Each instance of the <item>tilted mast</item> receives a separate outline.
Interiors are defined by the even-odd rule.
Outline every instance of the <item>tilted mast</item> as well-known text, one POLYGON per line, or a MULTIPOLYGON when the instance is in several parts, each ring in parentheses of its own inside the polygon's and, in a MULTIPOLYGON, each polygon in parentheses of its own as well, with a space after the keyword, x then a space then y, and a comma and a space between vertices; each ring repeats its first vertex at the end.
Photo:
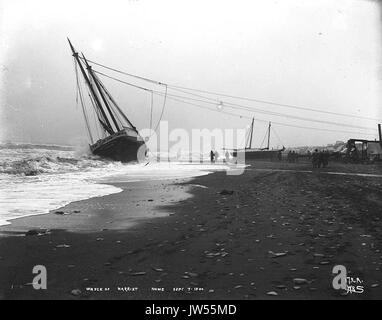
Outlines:
POLYGON ((254 118, 252 118, 251 128, 250 141, 249 147, 251 150, 252 146, 252 139, 253 135, 254 123, 254 118))
POLYGON ((90 90, 96 105, 96 106, 101 113, 103 118, 104 122, 99 119, 100 122, 102 126, 109 134, 113 134, 115 133, 107 116, 104 110, 97 94, 96 93, 94 88, 83 67, 77 52, 75 50, 69 39, 67 39, 73 53, 73 57, 77 60, 76 61, 80 68, 82 74, 90 90))
POLYGON ((268 131, 268 137, 267 146, 267 150, 269 150, 270 143, 270 139, 271 127, 271 122, 269 122, 268 131))
POLYGON ((99 83, 98 84, 98 80, 94 74, 94 73, 91 66, 88 63, 84 55, 82 54, 83 61, 85 62, 86 68, 87 69, 95 84, 108 112, 112 120, 117 131, 117 132, 121 130, 117 121, 114 116, 106 98, 99 83))
POLYGON ((246 141, 245 144, 245 149, 251 149, 252 147, 253 130, 254 128, 254 118, 252 118, 252 120, 248 133, 247 131, 248 136, 246 141))

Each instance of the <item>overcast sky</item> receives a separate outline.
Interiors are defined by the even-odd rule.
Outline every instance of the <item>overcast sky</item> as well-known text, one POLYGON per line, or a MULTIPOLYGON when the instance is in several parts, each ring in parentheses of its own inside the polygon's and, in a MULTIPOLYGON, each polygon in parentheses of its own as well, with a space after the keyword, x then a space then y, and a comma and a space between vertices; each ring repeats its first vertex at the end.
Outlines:
MULTIPOLYGON (((202 1, 159 0, 87 1, 0 0, 0 94, 0 141, 7 141, 74 144, 86 138, 82 115, 75 102, 75 78, 71 54, 66 39, 68 35, 78 50, 83 51, 88 58, 130 72, 172 84, 322 110, 381 119, 382 88, 381 13, 379 2, 358 0, 202 1)), ((320 145, 354 137, 375 139, 376 135, 367 135, 360 132, 375 132, 246 111, 237 111, 223 106, 224 111, 238 113, 261 120, 271 120, 279 138, 273 137, 272 145, 320 145), (309 130, 283 126, 277 123, 334 130, 355 131, 350 133, 309 130)), ((171 128, 242 128, 249 124, 250 120, 194 107, 168 100, 163 119, 169 121, 171 128)), ((120 84, 104 80, 105 85, 138 128, 149 127, 150 97, 147 93, 129 89, 120 84)), ((290 115, 376 129, 376 121, 317 113, 247 101, 235 101, 246 106, 290 115)), ((267 126, 266 122, 255 121, 254 146, 260 145, 267 126)), ((154 123, 159 117, 162 100, 156 97, 154 105, 154 123)), ((216 96, 217 101, 225 98, 216 96)))

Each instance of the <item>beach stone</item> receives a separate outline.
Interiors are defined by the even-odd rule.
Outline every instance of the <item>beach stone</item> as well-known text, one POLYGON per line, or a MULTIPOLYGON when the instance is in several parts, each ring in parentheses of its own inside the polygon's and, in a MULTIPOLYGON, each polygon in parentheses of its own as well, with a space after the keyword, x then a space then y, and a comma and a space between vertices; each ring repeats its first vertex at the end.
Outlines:
POLYGON ((81 291, 80 289, 74 289, 71 291, 71 295, 76 296, 80 296, 82 292, 81 291))
POLYGON ((222 195, 233 195, 234 191, 232 190, 223 189, 219 194, 222 195))
POLYGON ((37 230, 30 230, 26 232, 25 235, 28 236, 34 236, 39 234, 39 231, 37 230))
POLYGON ((129 275, 134 276, 141 276, 146 275, 146 272, 134 272, 136 273, 132 273, 129 275))
POLYGON ((269 251, 269 254, 273 257, 271 258, 276 258, 286 256, 287 254, 287 252, 274 253, 273 251, 269 251))
POLYGON ((293 281, 294 283, 299 285, 304 284, 308 284, 308 280, 307 279, 299 278, 294 278, 293 281))
POLYGON ((285 289, 288 288, 284 285, 277 285, 276 288, 281 289, 285 289))
POLYGON ((185 272, 185 274, 189 275, 191 277, 198 277, 198 274, 197 273, 189 272, 185 272))
POLYGON ((316 254, 313 254, 314 257, 324 257, 324 254, 314 253, 316 254))

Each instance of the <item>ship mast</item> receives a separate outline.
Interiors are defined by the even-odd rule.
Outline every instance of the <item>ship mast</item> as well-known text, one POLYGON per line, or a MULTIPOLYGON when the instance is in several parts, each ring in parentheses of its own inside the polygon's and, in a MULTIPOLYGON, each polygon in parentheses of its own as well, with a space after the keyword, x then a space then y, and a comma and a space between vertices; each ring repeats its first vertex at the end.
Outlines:
POLYGON ((253 148, 252 147, 252 139, 253 135, 254 123, 254 118, 252 118, 251 129, 250 140, 249 149, 253 148))
POLYGON ((119 113, 126 122, 134 131, 138 133, 138 131, 136 128, 127 117, 108 91, 103 84, 95 74, 93 73, 94 75, 97 79, 99 84, 103 90, 114 106, 119 113))
POLYGON ((268 137, 267 146, 267 150, 269 150, 270 142, 270 138, 271 126, 271 122, 269 122, 268 129, 268 137))
POLYGON ((94 73, 91 66, 88 63, 83 53, 82 56, 84 63, 85 61, 86 69, 87 69, 95 84, 108 112, 112 120, 117 131, 117 132, 121 130, 121 128, 119 128, 119 125, 113 114, 112 110, 111 110, 109 105, 99 83, 98 84, 98 80, 94 74, 94 73))
POLYGON ((94 88, 84 69, 82 64, 79 58, 78 54, 75 50, 69 39, 67 39, 68 41, 74 57, 88 86, 95 102, 95 104, 98 109, 101 113, 104 121, 103 122, 100 118, 99 120, 102 126, 109 134, 113 134, 115 133, 104 110, 103 111, 102 105, 97 94, 96 93, 94 88))

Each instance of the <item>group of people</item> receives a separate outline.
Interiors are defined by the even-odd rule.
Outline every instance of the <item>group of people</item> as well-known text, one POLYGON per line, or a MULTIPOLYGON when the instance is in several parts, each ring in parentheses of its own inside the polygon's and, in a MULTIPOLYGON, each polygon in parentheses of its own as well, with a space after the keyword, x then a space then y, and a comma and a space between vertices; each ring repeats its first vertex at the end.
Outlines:
POLYGON ((297 152, 293 151, 289 151, 287 155, 287 161, 290 162, 294 162, 294 163, 298 162, 298 160, 299 154, 297 152))
POLYGON ((216 151, 211 150, 210 153, 210 159, 211 163, 217 162, 215 161, 218 159, 219 155, 220 154, 216 151))
MULTIPOLYGON (((210 159, 211 163, 215 163, 218 159, 219 157, 219 153, 216 151, 211 150, 210 153, 210 159)), ((228 151, 226 151, 225 154, 225 159, 224 157, 223 162, 228 162, 230 158, 230 155, 228 151)))
POLYGON ((313 168, 321 168, 321 167, 325 168, 328 166, 329 162, 329 152, 324 150, 325 151, 319 151, 316 148, 312 154, 312 162, 313 168))

